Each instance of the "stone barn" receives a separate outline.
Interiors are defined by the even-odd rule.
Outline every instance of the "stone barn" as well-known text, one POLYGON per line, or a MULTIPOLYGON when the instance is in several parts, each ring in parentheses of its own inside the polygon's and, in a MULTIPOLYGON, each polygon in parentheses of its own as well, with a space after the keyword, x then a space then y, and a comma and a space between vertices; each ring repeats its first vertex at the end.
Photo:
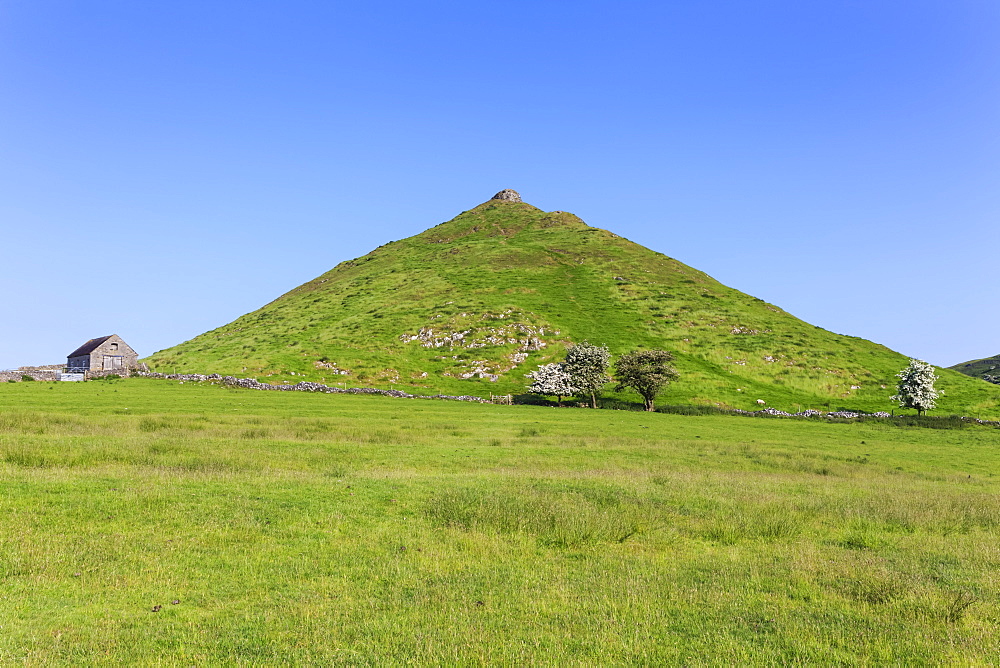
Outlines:
POLYGON ((117 335, 113 335, 91 339, 67 356, 67 369, 72 372, 99 371, 134 368, 138 366, 138 354, 117 335))

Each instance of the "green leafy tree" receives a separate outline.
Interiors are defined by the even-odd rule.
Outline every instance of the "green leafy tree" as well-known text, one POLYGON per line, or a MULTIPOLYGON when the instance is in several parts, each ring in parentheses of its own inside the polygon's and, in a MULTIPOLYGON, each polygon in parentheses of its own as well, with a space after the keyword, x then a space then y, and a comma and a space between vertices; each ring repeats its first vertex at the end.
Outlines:
POLYGON ((611 379, 607 372, 610 365, 611 354, 606 346, 595 346, 585 342, 570 347, 567 351, 563 369, 569 375, 571 383, 579 394, 590 395, 592 408, 597 408, 596 396, 611 379))
POLYGON ((896 375, 900 379, 897 385, 897 394, 889 398, 894 401, 898 401, 901 408, 909 408, 918 410, 918 415, 922 415, 926 411, 935 408, 937 400, 941 393, 934 389, 934 383, 939 377, 935 375, 932 365, 922 360, 911 359, 909 365, 896 375))
POLYGON ((674 360, 673 355, 664 350, 632 351, 622 356, 615 363, 615 378, 618 383, 616 390, 632 389, 643 397, 646 411, 655 411, 654 400, 671 382, 680 376, 670 363, 674 360))
POLYGON ((533 381, 526 390, 530 393, 557 396, 557 405, 561 406, 563 396, 571 396, 578 391, 571 381, 570 375, 565 371, 562 363, 550 363, 552 364, 541 365, 535 372, 529 372, 526 376, 533 381))

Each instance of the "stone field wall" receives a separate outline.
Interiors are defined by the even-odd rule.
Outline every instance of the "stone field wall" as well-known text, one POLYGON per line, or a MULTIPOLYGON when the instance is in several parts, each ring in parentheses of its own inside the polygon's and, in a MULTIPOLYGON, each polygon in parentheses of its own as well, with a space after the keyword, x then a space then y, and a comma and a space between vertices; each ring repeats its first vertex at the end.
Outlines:
POLYGON ((214 374, 166 374, 143 371, 134 371, 131 376, 194 382, 215 382, 246 389, 274 391, 299 391, 344 394, 358 394, 387 396, 397 398, 426 399, 435 399, 487 403, 491 402, 480 397, 467 395, 416 395, 397 390, 384 390, 372 388, 339 388, 313 382, 303 381, 293 385, 273 385, 248 378, 239 378, 214 374))

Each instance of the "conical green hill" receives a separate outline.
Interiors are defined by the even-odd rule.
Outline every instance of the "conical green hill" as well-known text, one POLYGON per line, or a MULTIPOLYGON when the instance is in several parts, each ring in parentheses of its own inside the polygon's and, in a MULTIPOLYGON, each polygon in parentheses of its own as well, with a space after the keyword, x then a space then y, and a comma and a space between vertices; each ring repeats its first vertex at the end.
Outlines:
MULTIPOLYGON (((419 394, 520 394, 526 386, 525 374, 543 363, 560 360, 567 344, 584 341, 607 345, 616 354, 639 348, 662 348, 675 352, 681 376, 662 401, 666 403, 700 403, 757 409, 759 399, 776 408, 854 408, 888 411, 895 386, 894 374, 907 364, 904 356, 863 339, 838 335, 805 323, 777 307, 723 285, 706 274, 561 211, 546 212, 521 201, 511 190, 496 197, 416 236, 383 245, 364 256, 344 263, 238 320, 151 356, 147 361, 156 370, 242 375, 276 383, 310 380, 349 386, 395 387, 419 394)), ((948 395, 941 408, 957 412, 991 412, 998 404, 998 388, 951 371, 943 371, 941 383, 948 395)))

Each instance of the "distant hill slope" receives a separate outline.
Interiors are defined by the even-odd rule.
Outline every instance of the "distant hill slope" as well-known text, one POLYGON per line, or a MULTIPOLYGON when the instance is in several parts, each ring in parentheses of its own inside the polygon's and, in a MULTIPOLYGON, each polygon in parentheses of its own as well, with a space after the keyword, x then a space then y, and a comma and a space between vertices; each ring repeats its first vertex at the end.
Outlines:
POLYGON ((949 368, 967 375, 981 379, 984 375, 1000 376, 1000 354, 994 356, 954 365, 949 368))
MULTIPOLYGON (((492 199, 416 236, 383 245, 362 257, 341 263, 326 273, 233 322, 147 358, 154 369, 253 376, 271 382, 307 380, 381 387, 399 386, 413 392, 486 395, 524 392, 526 372, 560 358, 566 346, 584 340, 609 346, 613 353, 658 346, 675 352, 681 377, 664 399, 664 403, 710 403, 738 407, 757 407, 757 398, 774 407, 888 409, 897 371, 906 366, 906 357, 867 340, 834 334, 799 320, 778 307, 725 286, 704 273, 560 211, 546 212, 517 200, 492 199)), ((947 393, 944 410, 989 412, 997 408, 1000 390, 953 372, 943 370, 941 383, 947 393)))

